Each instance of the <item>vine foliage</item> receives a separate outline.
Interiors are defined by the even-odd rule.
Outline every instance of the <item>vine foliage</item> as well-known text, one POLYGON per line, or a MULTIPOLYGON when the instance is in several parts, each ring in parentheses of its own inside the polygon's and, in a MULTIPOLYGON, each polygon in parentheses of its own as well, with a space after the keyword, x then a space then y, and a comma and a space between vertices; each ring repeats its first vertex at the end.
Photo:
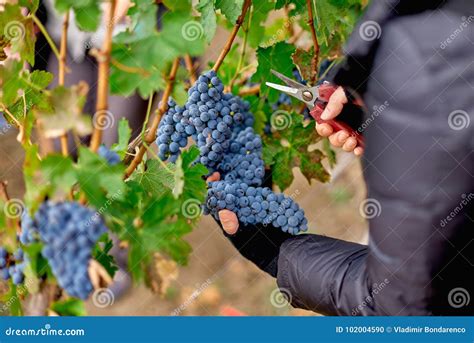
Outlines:
POLYGON ((204 54, 212 56, 209 62, 230 91, 250 102, 256 129, 264 138, 264 158, 267 168, 273 168, 273 182, 283 191, 293 182, 293 167, 299 168, 310 183, 314 180, 325 182, 330 178, 326 167, 333 162, 333 153, 325 143, 308 148, 321 140, 310 121, 304 120, 301 105, 291 99, 281 103, 279 92, 265 86, 265 81, 278 82, 270 72, 272 68, 289 76, 297 72, 309 83, 316 84, 324 66, 331 68, 341 60, 341 48, 365 4, 363 0, 284 0, 262 1, 238 0, 200 0, 193 6, 190 1, 132 0, 125 19, 113 16, 119 0, 104 2, 93 0, 54 0, 54 6, 64 19, 62 40, 55 42, 37 16, 39 0, 8 1, 0 10, 0 52, 1 62, 0 125, 17 132, 17 139, 25 151, 23 166, 25 192, 21 200, 9 197, 5 182, 1 182, 0 241, 10 253, 22 247, 27 257, 24 283, 15 286, 10 280, 3 300, 12 315, 24 314, 23 301, 38 294, 49 295, 42 312, 64 315, 81 315, 85 313, 82 301, 73 298, 60 289, 46 259, 41 254, 42 242, 24 245, 16 239, 21 230, 21 211, 33 216, 44 201, 76 201, 97 211, 110 230, 98 240, 92 255, 95 262, 88 268, 92 280, 98 279, 97 288, 113 276, 117 269, 110 251, 115 241, 128 249, 128 267, 135 282, 154 283, 150 271, 158 254, 181 265, 186 265, 191 248, 184 238, 195 226, 201 215, 200 204, 205 201, 207 168, 195 161, 199 154, 197 147, 190 146, 175 163, 165 163, 158 159, 153 144, 157 128, 170 96, 180 105, 186 101, 187 89, 196 78, 196 70, 208 70, 204 54), (92 33, 106 31, 100 40, 91 42, 90 54, 96 58, 98 67, 98 85, 89 85, 82 81, 67 88, 68 68, 66 64, 67 32, 73 20, 80 30, 92 33), (123 96, 137 94, 149 101, 147 119, 140 134, 133 136, 124 112, 109 114, 108 93, 123 96), (45 37, 60 65, 57 75, 60 83, 52 88, 53 73, 35 68, 35 45, 40 35, 45 37), (107 119, 118 120, 118 142, 109 148, 120 157, 121 163, 111 164, 97 152, 107 119), (84 113, 84 105, 91 92, 97 93, 96 113, 84 113), (219 26, 229 37, 223 47, 214 39, 219 26), (161 91, 160 104, 153 114, 151 103, 161 91), (61 153, 49 149, 55 140, 61 143, 61 153), (119 21, 127 23, 120 33, 113 32, 119 21), (76 142, 74 149, 67 149, 68 136, 76 142), (80 142, 92 134, 90 147, 80 142), (21 209, 11 212, 12 204, 21 203, 21 209))

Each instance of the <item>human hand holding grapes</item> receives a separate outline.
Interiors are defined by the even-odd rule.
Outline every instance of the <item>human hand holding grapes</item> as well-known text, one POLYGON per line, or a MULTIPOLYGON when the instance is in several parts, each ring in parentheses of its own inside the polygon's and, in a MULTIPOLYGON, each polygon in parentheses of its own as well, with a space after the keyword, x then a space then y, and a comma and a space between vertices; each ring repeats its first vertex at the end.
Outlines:
MULTIPOLYGON (((334 131, 331 125, 323 123, 324 124, 316 124, 316 129, 319 135, 324 137, 328 137, 331 144, 337 147, 342 147, 343 150, 347 152, 353 152, 357 156, 361 156, 363 153, 363 148, 357 145, 357 141, 355 137, 350 136, 348 132, 344 130, 338 131, 334 133, 334 131)), ((334 119, 341 113, 344 106, 348 101, 347 97, 343 88, 339 87, 331 96, 320 118, 324 120, 334 119)))
MULTIPOLYGON (((219 219, 225 232, 230 235, 234 235, 237 231, 239 227, 239 222, 236 214, 229 210, 225 209, 220 211, 219 210, 218 216, 219 214, 219 219)), ((215 172, 209 176, 207 180, 207 182, 219 181, 220 179, 220 174, 219 172, 215 172)))

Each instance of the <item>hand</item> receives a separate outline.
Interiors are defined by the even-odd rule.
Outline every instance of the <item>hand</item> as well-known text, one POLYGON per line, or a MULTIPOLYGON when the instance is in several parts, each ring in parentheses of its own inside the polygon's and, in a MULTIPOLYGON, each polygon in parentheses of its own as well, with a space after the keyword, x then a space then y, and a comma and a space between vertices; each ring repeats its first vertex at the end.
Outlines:
MULTIPOLYGON (((350 136, 349 132, 342 130, 334 133, 332 127, 328 124, 316 124, 316 129, 319 135, 324 137, 328 137, 331 144, 337 147, 342 147, 343 151, 352 152, 357 156, 361 156, 363 153, 363 148, 357 146, 357 142, 356 138, 350 136)), ((326 120, 332 119, 338 116, 341 112, 344 106, 348 101, 343 88, 339 86, 336 91, 331 96, 321 116, 321 119, 326 120)))
MULTIPOLYGON (((223 230, 225 235, 234 246, 243 256, 251 261, 261 269, 276 278, 278 267, 278 259, 280 247, 286 239, 291 239, 292 235, 271 226, 257 225, 243 225, 239 231, 239 222, 235 213, 229 210, 222 210, 218 213, 219 219, 219 223, 223 230)), ((207 182, 220 181, 220 174, 216 172, 208 177, 207 182)))
MULTIPOLYGON (((226 210, 222 210, 218 213, 219 219, 225 232, 230 235, 234 235, 237 231, 239 227, 239 222, 236 214, 233 212, 229 210, 225 209, 226 210)), ((220 175, 218 172, 214 172, 213 174, 208 177, 207 182, 212 182, 221 180, 220 179, 220 175)))

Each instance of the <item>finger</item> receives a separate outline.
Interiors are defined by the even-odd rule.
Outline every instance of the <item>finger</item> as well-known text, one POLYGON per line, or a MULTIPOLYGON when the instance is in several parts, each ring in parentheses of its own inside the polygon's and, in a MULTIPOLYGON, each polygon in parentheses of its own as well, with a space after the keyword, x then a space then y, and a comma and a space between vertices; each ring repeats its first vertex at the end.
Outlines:
POLYGON ((354 150, 357 145, 357 140, 353 137, 349 137, 345 142, 342 147, 343 150, 347 152, 350 152, 354 150))
POLYGON ((362 156, 362 155, 364 151, 364 149, 360 147, 356 147, 354 150, 354 154, 357 156, 362 156))
POLYGON ((349 137, 350 136, 348 132, 344 130, 342 130, 337 132, 337 139, 340 145, 338 146, 342 146, 346 141, 349 137))
POLYGON ((221 180, 220 179, 220 173, 218 172, 214 172, 214 173, 210 175, 207 179, 207 182, 212 182, 221 180))
POLYGON ((229 210, 221 210, 218 214, 221 223, 225 232, 231 235, 235 234, 237 232, 239 225, 238 219, 235 213, 229 210))
POLYGON ((321 115, 321 119, 326 120, 332 119, 334 118, 341 113, 342 110, 345 103, 347 103, 347 98, 344 91, 342 87, 339 87, 331 96, 322 114, 321 115))
POLYGON ((336 147, 340 147, 342 144, 339 143, 338 137, 338 133, 335 133, 329 136, 329 140, 331 144, 332 145, 336 147))
POLYGON ((322 123, 324 124, 316 124, 316 129, 319 135, 324 137, 328 137, 329 136, 333 133, 333 129, 331 125, 322 123))

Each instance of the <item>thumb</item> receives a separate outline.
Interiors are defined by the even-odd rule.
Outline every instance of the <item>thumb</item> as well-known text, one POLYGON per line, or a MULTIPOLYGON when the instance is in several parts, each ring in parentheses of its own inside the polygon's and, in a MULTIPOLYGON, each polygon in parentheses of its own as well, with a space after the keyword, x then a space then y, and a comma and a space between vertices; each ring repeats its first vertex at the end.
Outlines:
POLYGON ((218 214, 221 223, 225 232, 230 235, 233 235, 237 232, 239 225, 238 219, 235 213, 229 210, 220 210, 218 214))
POLYGON ((327 104, 322 114, 321 115, 321 119, 325 120, 329 120, 334 118, 341 113, 344 105, 348 101, 343 88, 339 86, 336 91, 331 95, 327 104))

